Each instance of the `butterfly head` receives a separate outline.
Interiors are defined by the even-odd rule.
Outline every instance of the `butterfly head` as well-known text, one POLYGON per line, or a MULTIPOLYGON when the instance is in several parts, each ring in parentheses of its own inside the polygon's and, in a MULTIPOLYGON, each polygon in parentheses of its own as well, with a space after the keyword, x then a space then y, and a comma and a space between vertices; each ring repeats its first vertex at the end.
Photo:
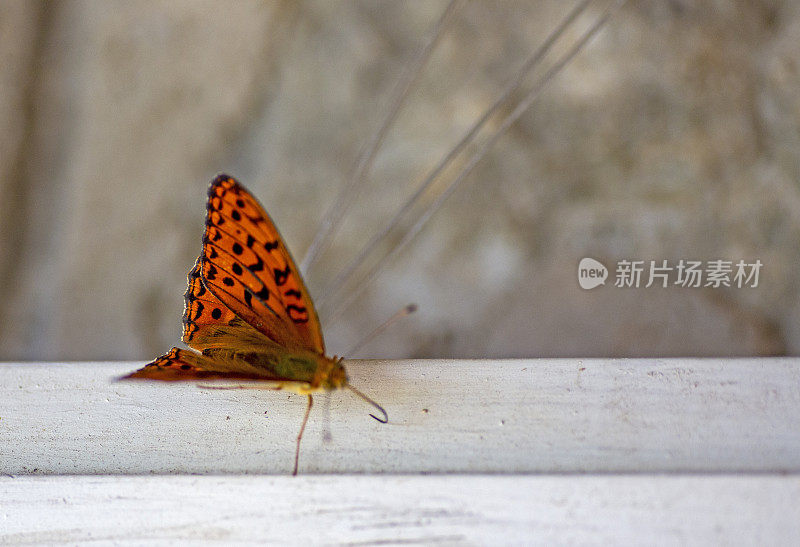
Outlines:
POLYGON ((347 375, 342 364, 343 358, 334 356, 332 359, 324 356, 322 357, 327 361, 328 369, 327 377, 323 380, 322 384, 324 388, 329 390, 341 388, 347 385, 348 381, 347 375))

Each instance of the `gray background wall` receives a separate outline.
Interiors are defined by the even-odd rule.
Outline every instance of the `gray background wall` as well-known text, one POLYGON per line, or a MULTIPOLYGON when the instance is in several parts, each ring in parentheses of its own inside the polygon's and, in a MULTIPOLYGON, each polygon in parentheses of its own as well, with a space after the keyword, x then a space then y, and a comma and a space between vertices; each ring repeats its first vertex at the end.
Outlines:
MULTIPOLYGON (((366 346, 359 356, 403 357, 707 355, 800 354, 799 250, 800 214, 800 3, 789 1, 631 1, 556 81, 484 161, 418 239, 342 317, 325 325, 330 353, 342 352, 363 333, 407 302, 418 302, 421 311, 366 346), (611 266, 618 260, 760 259, 764 264, 758 289, 615 288, 612 283, 587 292, 577 286, 577 263, 589 255, 611 266)), ((4 0, 0 5, 0 234, 0 359, 150 359, 178 341, 185 276, 200 250, 206 184, 221 170, 238 177, 261 199, 297 256, 303 254, 324 211, 347 178, 360 149, 386 110, 386 98, 401 70, 443 8, 443 2, 53 1, 4 0)), ((368 187, 349 214, 331 252, 308 280, 312 292, 322 286, 478 116, 520 62, 566 14, 572 2, 472 2, 457 14, 377 159, 368 187)))

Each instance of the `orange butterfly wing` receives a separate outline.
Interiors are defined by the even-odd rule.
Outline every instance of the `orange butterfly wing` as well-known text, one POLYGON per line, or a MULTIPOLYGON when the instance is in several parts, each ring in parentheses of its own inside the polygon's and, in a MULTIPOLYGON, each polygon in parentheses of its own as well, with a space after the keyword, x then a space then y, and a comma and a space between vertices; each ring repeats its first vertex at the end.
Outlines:
POLYGON ((263 366, 255 366, 247 360, 247 352, 257 352, 263 360, 266 355, 295 350, 307 350, 324 355, 324 342, 315 309, 295 264, 272 221, 257 200, 231 177, 220 174, 210 185, 203 251, 188 275, 183 322, 183 341, 196 351, 175 348, 127 377, 174 381, 194 379, 252 379, 289 381, 293 379, 279 377, 263 366))
POLYGON ((133 378, 154 379, 165 381, 180 381, 189 378, 221 378, 221 374, 209 371, 202 355, 194 351, 177 348, 172 348, 169 352, 149 363, 142 368, 128 375, 125 379, 133 378))
POLYGON ((230 311, 276 344, 288 349, 302 349, 324 355, 324 342, 318 318, 310 297, 297 268, 277 229, 264 209, 248 191, 228 175, 218 175, 209 188, 203 252, 200 258, 200 279, 204 287, 230 311))
POLYGON ((188 274, 187 289, 184 295, 185 300, 183 320, 183 330, 182 341, 193 348, 202 351, 211 345, 208 341, 210 337, 205 335, 220 325, 229 325, 241 322, 233 312, 229 309, 204 286, 200 275, 202 255, 197 260, 194 266, 188 274))
POLYGON ((220 350, 200 353, 193 350, 174 347, 164 355, 147 364, 142 368, 122 378, 125 379, 143 379, 167 381, 182 381, 198 379, 212 380, 217 379, 250 380, 266 381, 278 384, 293 383, 292 379, 281 377, 269 368, 250 361, 247 354, 243 354, 228 350, 220 350))

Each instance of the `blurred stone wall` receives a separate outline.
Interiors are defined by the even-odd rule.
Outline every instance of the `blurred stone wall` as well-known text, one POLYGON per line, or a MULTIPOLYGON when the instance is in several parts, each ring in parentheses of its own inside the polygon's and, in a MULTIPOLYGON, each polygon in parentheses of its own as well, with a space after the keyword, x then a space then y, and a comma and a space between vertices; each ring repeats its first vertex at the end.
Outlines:
MULTIPOLYGON (((417 239, 353 305, 324 326, 330 353, 340 352, 406 303, 417 302, 421 311, 368 344, 358 356, 421 357, 755 355, 800 353, 800 46, 800 4, 789 0, 747 1, 631 0, 490 153, 417 239), (577 285, 577 264, 588 255, 611 267, 619 260, 762 260, 758 288, 616 288, 612 282, 587 292, 577 285)), ((199 1, 4 0, 0 7, 0 186, 4 199, 0 221, 0 359, 151 359, 179 341, 185 275, 200 251, 206 185, 220 170, 238 177, 263 201, 299 260, 321 217, 351 173, 356 157, 385 113, 391 88, 445 5, 441 2, 291 2, 199 1)), ((336 243, 308 280, 313 294, 328 281, 490 103, 505 81, 574 4, 554 1, 471 2, 457 13, 377 158, 367 187, 347 214, 336 243)))

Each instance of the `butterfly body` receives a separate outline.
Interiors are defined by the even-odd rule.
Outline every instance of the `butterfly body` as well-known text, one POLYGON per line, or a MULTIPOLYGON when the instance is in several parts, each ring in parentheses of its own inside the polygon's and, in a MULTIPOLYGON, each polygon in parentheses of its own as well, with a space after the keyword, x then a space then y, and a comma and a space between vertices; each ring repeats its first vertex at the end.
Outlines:
POLYGON ((310 352, 288 351, 277 348, 231 348, 207 349, 200 353, 174 347, 171 351, 124 378, 168 381, 207 380, 247 380, 259 382, 264 388, 285 390, 304 395, 341 388, 347 385, 347 376, 341 360, 310 352))

